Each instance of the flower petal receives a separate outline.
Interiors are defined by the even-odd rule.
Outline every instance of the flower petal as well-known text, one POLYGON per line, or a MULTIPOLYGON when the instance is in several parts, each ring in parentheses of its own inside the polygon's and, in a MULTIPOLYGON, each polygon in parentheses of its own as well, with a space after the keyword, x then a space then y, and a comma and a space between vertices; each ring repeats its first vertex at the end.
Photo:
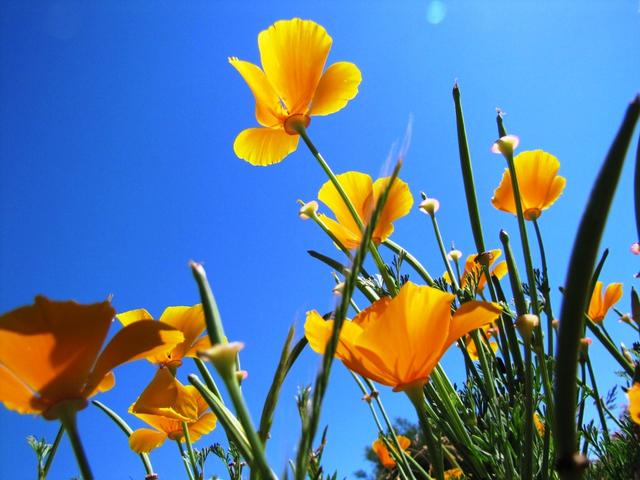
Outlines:
POLYGON ((590 301, 588 309, 588 314, 591 319, 595 322, 601 321, 604 317, 602 305, 602 292, 603 284, 601 281, 597 281, 594 287, 590 301))
POLYGON ((188 429, 190 436, 191 441, 193 442, 197 441, 200 437, 209 433, 215 429, 217 422, 216 415, 210 412, 203 415, 195 422, 188 424, 188 429))
POLYGON ((51 404, 64 399, 77 398, 82 390, 90 370, 95 361, 115 312, 109 301, 84 306, 73 301, 61 302, 51 301, 44 297, 37 296, 34 305, 19 308, 0 317, 0 365, 4 365, 12 374, 34 392, 38 392, 43 399, 51 404))
POLYGON ((362 79, 362 75, 357 66, 349 62, 338 62, 331 65, 323 74, 318 84, 312 103, 310 115, 326 115, 334 113, 345 107, 349 100, 353 99, 358 94, 358 87, 362 79))
POLYGON ((163 444, 167 437, 166 433, 144 428, 134 431, 129 438, 129 445, 132 450, 137 453, 147 453, 163 444))
POLYGON ((135 309, 123 313, 117 314, 116 317, 124 327, 132 323, 142 320, 153 320, 152 316, 147 310, 143 309, 135 309))
POLYGON ((296 150, 299 139, 299 135, 290 135, 281 129, 257 128, 250 128, 242 131, 236 138, 233 146, 235 154, 240 158, 245 160, 253 165, 264 166, 278 163, 291 153, 296 150))
POLYGON ((257 121, 263 126, 268 127, 273 127, 283 122, 285 116, 277 94, 269 82, 264 72, 256 65, 252 63, 240 60, 234 57, 230 57, 229 62, 241 75, 244 79, 253 93, 256 103, 255 113, 257 121))
POLYGON ((156 355, 171 350, 184 339, 184 334, 161 322, 150 320, 141 320, 125 327, 116 334, 107 345, 97 360, 95 366, 88 379, 86 389, 90 392, 98 385, 107 373, 117 366, 130 361, 156 355))
MULTIPOLYGON (((413 206, 413 198, 406 182, 396 178, 393 184, 373 234, 373 239, 377 244, 387 239, 392 233, 394 228, 392 224, 393 221, 408 214, 413 206)), ((378 200, 389 182, 389 177, 377 179, 373 184, 373 189, 374 205, 378 200)))
MULTIPOLYGON (((373 198, 373 183, 370 176, 360 172, 352 171, 335 176, 349 198, 361 220, 366 223, 372 210, 373 198)), ((360 229, 351 214, 347 206, 331 181, 327 181, 320 189, 318 193, 318 199, 322 201, 334 214, 338 223, 361 238, 361 234, 360 229)))
POLYGON ((206 328, 203 308, 200 303, 191 307, 185 306, 166 307, 159 320, 164 323, 182 332, 184 336, 184 341, 177 346, 171 353, 171 360, 181 360, 193 344, 206 328))
POLYGON ((622 283, 612 283, 607 286, 604 297, 603 302, 604 313, 605 313, 622 298, 623 292, 623 287, 622 283))
POLYGON ((629 400, 629 413, 631 418, 635 423, 640 424, 640 383, 636 383, 627 391, 627 395, 629 400))
POLYGON ((211 341, 208 335, 204 335, 198 339, 184 355, 184 357, 198 358, 197 352, 207 350, 212 347, 211 341))
POLYGON ((40 413, 47 407, 39 404, 38 400, 31 390, 10 372, 0 365, 0 400, 8 409, 16 411, 22 414, 40 413))
POLYGON ((355 231, 350 230, 343 225, 323 214, 317 215, 324 225, 337 239, 342 245, 344 247, 349 250, 357 248, 360 244, 362 237, 359 229, 355 231))
POLYGON ((306 114, 319 82, 332 42, 331 38, 323 27, 312 21, 296 18, 277 22, 259 34, 258 41, 262 65, 267 77, 279 96, 284 101, 289 114, 306 114))
POLYGON ((473 330, 479 328, 496 320, 500 315, 502 311, 501 307, 496 303, 488 302, 470 301, 461 305, 457 310, 452 318, 448 336, 445 345, 445 349, 447 348, 459 338, 473 330))
POLYGON ((151 415, 156 415, 183 421, 193 421, 198 418, 198 407, 196 397, 188 388, 184 386, 171 374, 167 368, 160 368, 157 372, 153 379, 139 397, 129 411, 135 414, 139 413, 151 415))
POLYGON ((517 214, 512 186, 511 177, 509 170, 505 169, 499 185, 494 191, 493 197, 491 199, 492 205, 497 209, 515 215, 517 214))

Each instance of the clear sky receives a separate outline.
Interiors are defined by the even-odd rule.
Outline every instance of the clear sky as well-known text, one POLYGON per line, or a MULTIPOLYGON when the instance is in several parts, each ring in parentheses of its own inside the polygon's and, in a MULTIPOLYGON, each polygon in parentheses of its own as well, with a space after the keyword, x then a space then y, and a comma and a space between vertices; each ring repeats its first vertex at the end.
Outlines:
MULTIPOLYGON (((459 169, 451 87, 456 79, 461 87, 487 247, 498 248, 500 227, 517 236, 516 218, 493 209, 489 200, 504 170, 504 160, 488 151, 496 136, 495 107, 504 109, 506 128, 521 137, 521 150, 542 148, 558 156, 567 184, 563 197, 539 219, 548 252, 554 293, 562 285, 576 228, 591 185, 629 101, 640 89, 640 14, 637 0, 564 2, 432 1, 390 2, 85 2, 68 0, 29 2, 3 0, 0 21, 0 312, 30 303, 39 292, 51 298, 95 302, 111 294, 117 311, 142 307, 159 316, 165 306, 198 304, 199 298, 187 264, 191 258, 205 263, 230 339, 246 342, 241 361, 250 374, 242 387, 257 420, 289 325, 296 324, 300 336, 306 310, 330 311, 334 306, 332 271, 306 254, 310 248, 338 258, 340 254, 312 223, 298 220, 296 199, 312 200, 326 177, 303 146, 277 166, 256 168, 235 157, 231 146, 239 131, 255 125, 253 96, 227 60, 228 55, 258 63, 257 34, 275 21, 298 16, 320 22, 334 39, 328 63, 345 59, 357 64, 364 75, 359 94, 341 113, 313 120, 308 133, 337 173, 357 169, 375 177, 382 173, 392 144, 402 138, 409 118, 413 116, 413 140, 401 175, 417 199, 421 190, 441 200, 439 220, 447 246, 452 240, 466 255, 474 252, 459 169)), ((367 465, 363 453, 377 433, 357 388, 341 365, 336 364, 321 424, 329 423, 326 467, 346 478, 367 465)), ((636 237, 633 214, 632 159, 629 155, 602 244, 612 249, 601 278, 626 284, 620 310, 629 311, 629 292, 640 263, 628 250, 636 237)), ((116 426, 92 406, 79 413, 80 429, 97 479, 143 478, 143 467, 116 426)), ((36 461, 24 438, 30 434, 52 440, 58 424, 0 409, 0 478, 33 479, 36 461)), ((306 350, 285 383, 267 452, 274 468, 281 473, 294 452, 300 428, 294 400, 298 387, 312 383, 319 364, 319 356, 306 350)), ((410 249, 436 277, 443 272, 428 219, 415 209, 409 216, 396 222, 394 240, 410 249)), ((140 362, 116 370, 117 388, 98 397, 137 428, 144 426, 125 411, 152 377, 153 366, 140 362)), ((150 455, 163 479, 182 478, 184 469, 171 442, 150 455)), ((51 469, 50 479, 68 479, 78 471, 66 438, 51 469)), ((383 400, 391 415, 414 418, 406 399, 382 387, 383 400)), ((616 384, 615 367, 594 347, 603 391, 616 384)), ((607 320, 615 339, 630 344, 636 339, 611 316, 607 320)), ((460 379, 460 356, 453 348, 443 363, 453 379, 460 379)), ((223 465, 210 460, 208 472, 223 475, 223 465)), ((221 428, 207 440, 225 442, 221 428)), ((178 372, 184 383, 191 365, 178 372)), ((620 412, 627 400, 618 395, 620 412)))

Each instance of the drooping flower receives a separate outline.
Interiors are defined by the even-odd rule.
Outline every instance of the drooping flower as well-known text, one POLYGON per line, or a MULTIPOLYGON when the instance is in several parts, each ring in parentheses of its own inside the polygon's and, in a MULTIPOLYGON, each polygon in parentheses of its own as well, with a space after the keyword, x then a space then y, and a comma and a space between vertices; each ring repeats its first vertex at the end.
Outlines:
MULTIPOLYGON (((472 254, 467 257, 461 279, 461 287, 464 288, 471 284, 477 283, 476 291, 481 291, 486 284, 486 276, 483 272, 483 262, 486 263, 491 275, 501 279, 508 272, 506 261, 495 263, 502 253, 500 249, 495 249, 490 251, 479 254, 472 254)), ((451 284, 448 273, 444 272, 443 276, 444 280, 451 284)))
MULTIPOLYGON (((340 242, 348 249, 357 248, 362 240, 363 233, 359 228, 342 198, 332 182, 327 181, 318 192, 318 198, 334 213, 336 221, 320 213, 319 218, 340 242)), ((359 172, 351 171, 336 176, 351 201, 361 220, 366 224, 372 213, 379 198, 384 191, 389 181, 389 177, 381 178, 373 182, 369 175, 359 172)), ((373 233, 373 242, 379 243, 387 239, 392 233, 394 229, 392 222, 410 212, 413 202, 413 198, 407 184, 399 179, 395 179, 373 233)))
MULTIPOLYGON (((395 298, 383 297, 361 312, 351 321, 344 322, 337 347, 336 356, 351 370, 384 385, 392 386, 395 391, 402 391, 426 383, 431 372, 451 344, 470 331, 492 322, 499 316, 501 309, 496 303, 473 301, 463 303, 452 316, 450 307, 456 296, 428 286, 419 286, 407 281, 395 298)), ((305 334, 312 349, 323 354, 332 331, 333 320, 325 321, 315 310, 307 313, 305 325, 305 334)))
MULTIPOLYGON (((470 335, 466 335, 464 338, 465 346, 470 358, 475 361, 479 360, 478 349, 477 351, 476 345, 470 335)), ((491 339, 493 335, 491 325, 486 325, 481 327, 489 339, 488 345, 489 345, 493 352, 497 352, 498 348, 498 345, 496 341, 491 339)))
MULTIPOLYGON (((556 201, 563 191, 566 182, 566 178, 556 175, 561 165, 556 157, 542 150, 520 152, 514 159, 514 165, 518 181, 523 213, 526 220, 535 220, 540 216, 542 211, 547 209, 556 201)), ((505 170, 500 183, 494 192, 491 202, 495 208, 516 215, 517 213, 509 168, 505 170)))
POLYGON ((588 313, 589 317, 596 323, 602 322, 610 308, 614 305, 621 299, 623 292, 622 283, 613 283, 608 285, 603 296, 602 293, 603 284, 601 281, 597 281, 589 304, 588 313))
MULTIPOLYGON (((161 366, 168 366, 177 367, 181 365, 183 358, 188 357, 196 358, 197 351, 212 347, 208 335, 201 336, 206 328, 203 309, 201 303, 191 307, 185 306, 179 306, 167 307, 160 317, 158 321, 171 326, 184 334, 184 340, 170 351, 156 353, 147 357, 148 362, 161 366)), ((152 316, 146 309, 135 309, 117 315, 116 318, 125 326, 141 321, 153 320, 152 316)))
POLYGON ((312 21, 296 18, 276 22, 257 36, 262 68, 252 63, 230 56, 229 61, 243 77, 254 95, 256 103, 255 113, 257 122, 263 127, 245 129, 235 138, 234 149, 236 155, 254 165, 263 166, 278 163, 297 148, 299 137, 295 129, 297 123, 307 128, 311 116, 323 116, 337 112, 356 96, 361 79, 361 72, 352 62, 338 62, 333 64, 322 73, 332 44, 332 39, 323 27, 312 21))
POLYGON ((629 404, 628 408, 630 417, 635 423, 640 424, 640 383, 635 382, 628 390, 627 395, 629 400, 629 404))
POLYGON ((157 355, 171 349, 183 340, 182 333, 161 322, 142 321, 125 327, 112 338, 100 353, 101 348, 116 312, 108 301, 85 305, 70 301, 52 301, 42 296, 37 296, 33 305, 22 307, 0 316, 0 400, 7 408, 23 413, 37 413, 48 419, 55 419, 59 416, 58 406, 67 405, 71 402, 76 410, 84 408, 89 397, 100 391, 106 391, 113 387, 115 380, 111 370, 121 364, 151 355, 157 355))
POLYGON ((129 408, 129 412, 153 427, 154 429, 142 428, 133 432, 129 438, 129 447, 137 453, 148 452, 162 445, 166 439, 185 441, 182 422, 186 422, 191 442, 197 441, 201 436, 209 433, 215 428, 217 420, 214 414, 207 411, 209 407, 194 386, 184 386, 167 371, 166 367, 158 370, 155 378, 134 404, 129 408), (162 409, 158 409, 158 405, 163 405, 162 409))
MULTIPOLYGON (((396 462, 393 458, 386 446, 384 441, 378 438, 373 442, 372 447, 373 450, 376 454, 380 462, 384 467, 388 469, 392 469, 396 467, 396 462)), ((411 443, 410 439, 402 435, 397 436, 398 443, 402 449, 402 450, 406 451, 409 447, 411 443)))

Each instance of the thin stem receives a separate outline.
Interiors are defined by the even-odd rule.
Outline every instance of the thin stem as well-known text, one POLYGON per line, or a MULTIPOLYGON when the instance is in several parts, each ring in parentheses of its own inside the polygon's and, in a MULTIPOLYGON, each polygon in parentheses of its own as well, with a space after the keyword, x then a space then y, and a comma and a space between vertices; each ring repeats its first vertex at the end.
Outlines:
POLYGON ((399 254, 402 252, 405 260, 420 276, 429 286, 434 286, 434 282, 432 278, 426 269, 420 263, 417 259, 402 247, 400 245, 389 239, 387 239, 382 244, 394 252, 394 253, 399 254))
POLYGON ((57 433, 51 448, 47 454, 47 458, 43 467, 42 472, 42 480, 44 480, 47 475, 58 448, 59 444, 64 432, 64 427, 65 426, 61 425, 57 433))
POLYGON ((587 354, 586 362, 591 384, 593 391, 593 396, 596 406, 601 423, 604 435, 609 439, 609 433, 607 425, 606 420, 602 406, 602 400, 599 394, 595 375, 593 370, 591 361, 589 356, 587 354))
POLYGON ((204 478, 204 471, 201 477, 197 467, 197 463, 194 450, 191 441, 187 423, 184 421, 182 421, 182 428, 184 436, 185 443, 187 447, 188 456, 193 470, 194 476, 200 478, 204 478))
POLYGON ((61 405, 59 411, 59 418, 64 428, 71 443, 83 480, 93 480, 93 475, 77 429, 76 416, 76 411, 70 403, 65 405, 61 405))
POLYGON ((183 448, 179 439, 176 440, 176 441, 180 454, 180 456, 182 460, 188 475, 189 479, 190 480, 195 480, 194 476, 189 465, 189 461, 187 459, 183 448))
POLYGON ((436 480, 444 480, 444 467, 442 449, 442 445, 436 437, 431 426, 427 415, 423 406, 424 398, 423 389, 421 385, 416 385, 406 390, 405 392, 412 403, 415 409, 427 443, 430 461, 435 473, 436 480))
POLYGON ((524 443, 522 465, 522 476, 523 480, 529 480, 533 478, 533 412, 533 379, 532 354, 531 350, 530 339, 525 341, 525 416, 524 443))
POLYGON ((619 351, 610 339, 605 336, 597 325, 585 315, 584 318, 589 329, 597 338, 630 377, 634 376, 634 368, 619 351))
POLYGON ((212 376, 207 368, 205 364, 201 359, 197 358, 193 358, 194 362, 196 366, 203 378, 207 387, 218 399, 222 399, 220 392, 212 376))
POLYGON ((457 292, 459 288, 458 282, 454 274, 449 261, 447 257, 447 253, 445 249, 438 223, 436 218, 435 214, 429 214, 430 218, 431 218, 434 231, 438 244, 441 255, 443 261, 448 274, 455 291, 457 292))
POLYGON ((542 267, 542 274, 543 278, 542 293, 545 300, 544 309, 547 320, 547 353, 553 357, 554 352, 554 346, 553 337, 554 331, 552 323, 553 321, 553 312, 548 281, 548 270, 545 251, 540 229, 536 218, 533 222, 539 248, 542 267))

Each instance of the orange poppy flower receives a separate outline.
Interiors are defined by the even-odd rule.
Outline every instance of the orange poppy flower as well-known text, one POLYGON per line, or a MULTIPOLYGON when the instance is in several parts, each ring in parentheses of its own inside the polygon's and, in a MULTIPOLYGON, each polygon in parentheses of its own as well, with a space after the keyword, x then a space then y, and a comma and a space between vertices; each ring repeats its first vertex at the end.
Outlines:
POLYGON ((640 383, 635 382, 633 386, 628 389, 627 394, 629 401, 629 406, 628 408, 630 417, 635 423, 640 424, 640 383))
MULTIPOLYGON (((495 264, 496 260, 500 257, 502 253, 500 249, 496 249, 480 254, 472 254, 467 257, 461 279, 461 288, 464 288, 473 281, 477 281, 476 291, 481 291, 486 284, 486 277, 483 272, 482 266, 480 262, 486 262, 492 276, 496 276, 499 279, 503 278, 508 272, 507 265, 505 261, 495 264), (492 271, 490 267, 494 267, 492 271)), ((446 271, 442 276, 447 283, 451 283, 448 273, 446 271)))
POLYGON ((622 283, 612 283, 607 286, 604 296, 602 294, 603 283, 601 281, 597 281, 588 308, 588 316, 596 323, 602 322, 610 308, 621 299, 623 292, 622 283))
MULTIPOLYGON (((466 335, 464 340, 465 342, 465 346, 470 358, 473 360, 479 360, 478 351, 474 342, 470 335, 466 335)), ((489 345, 493 352, 497 352, 498 348, 498 344, 495 340, 491 340, 492 334, 490 325, 486 325, 481 328, 487 335, 489 339, 489 345)))
POLYGON ((464 473, 462 469, 458 467, 457 468, 449 469, 444 472, 444 480, 459 480, 464 478, 464 473))
MULTIPOLYGON (((324 224, 347 249, 357 248, 361 241, 363 233, 359 228, 345 203, 332 182, 328 181, 319 189, 318 198, 334 213, 336 221, 322 214, 318 215, 324 224)), ((353 205, 361 220, 366 223, 372 214, 378 199, 386 188, 389 177, 381 178, 373 182, 369 175, 359 172, 352 171, 336 176, 353 205)), ((373 242, 379 243, 385 240, 390 236, 394 229, 392 222, 410 212, 413 202, 413 198, 407 184, 399 179, 395 179, 373 234, 373 242)))
POLYGON ((299 137, 294 128, 294 123, 300 123, 306 127, 310 121, 310 116, 322 116, 337 112, 356 96, 361 79, 361 73, 354 64, 347 62, 334 63, 322 73, 333 41, 324 28, 312 21, 296 18, 277 22, 259 34, 258 40, 262 69, 255 64, 230 56, 229 61, 246 81, 255 98, 256 104, 255 113, 257 122, 263 127, 245 129, 235 138, 234 149, 236 155, 254 165, 263 166, 278 163, 297 148, 299 137))
POLYGON ((195 442, 203 435, 210 433, 216 427, 217 419, 213 413, 207 411, 209 407, 194 386, 184 386, 165 368, 160 368, 151 383, 133 405, 129 408, 129 412, 153 427, 154 429, 141 428, 133 432, 129 438, 129 447, 137 453, 148 452, 162 445, 166 439, 185 441, 182 422, 186 422, 191 442, 195 442))
MULTIPOLYGON (((201 303, 191 307, 181 306, 167 307, 160 317, 159 321, 170 326, 183 333, 185 339, 170 351, 156 353, 147 357, 147 361, 160 366, 180 366, 183 358, 188 357, 196 358, 197 351, 211 348, 209 336, 201 336, 206 328, 203 309, 201 303)), ((125 326, 141 321, 154 320, 146 309, 136 309, 116 315, 116 318, 125 326)))
POLYGON ((55 406, 72 402, 78 411, 86 406, 86 399, 99 391, 106 391, 113 387, 115 380, 111 370, 117 366, 126 362, 167 351, 183 340, 182 333, 161 322, 142 321, 124 328, 117 333, 99 353, 113 319, 115 312, 109 301, 86 305, 71 301, 61 302, 51 301, 42 296, 37 296, 34 305, 21 307, 0 317, 0 400, 7 408, 23 413, 37 413, 48 419, 56 419, 59 414, 55 406))
MULTIPOLYGON (((382 440, 378 438, 373 442, 372 447, 373 450, 377 455, 380 462, 384 467, 388 469, 392 469, 396 466, 396 462, 391 455, 385 444, 382 440)), ((406 451, 411 443, 410 439, 402 435, 398 435, 397 438, 399 444, 402 450, 406 451)))
MULTIPOLYGON (((557 175, 560 165, 556 157, 542 150, 520 152, 514 159, 514 165, 517 175, 524 217, 527 220, 535 220, 540 216, 542 211, 548 208, 556 201, 563 191, 566 182, 565 178, 557 175)), ((495 208, 516 215, 517 213, 509 169, 505 169, 501 182, 494 192, 491 201, 495 208)))
MULTIPOLYGON (((382 384, 393 387, 395 391, 402 391, 425 383, 433 369, 452 343, 470 331, 492 322, 501 312, 500 306, 495 303, 472 301, 462 304, 452 316, 450 308, 456 296, 431 287, 419 286, 407 281, 395 298, 383 297, 361 312, 351 321, 346 321, 342 327, 336 355, 349 369, 382 384)), ((305 325, 305 334, 312 349, 322 354, 333 330, 333 320, 325 321, 315 310, 307 313, 305 325)))

